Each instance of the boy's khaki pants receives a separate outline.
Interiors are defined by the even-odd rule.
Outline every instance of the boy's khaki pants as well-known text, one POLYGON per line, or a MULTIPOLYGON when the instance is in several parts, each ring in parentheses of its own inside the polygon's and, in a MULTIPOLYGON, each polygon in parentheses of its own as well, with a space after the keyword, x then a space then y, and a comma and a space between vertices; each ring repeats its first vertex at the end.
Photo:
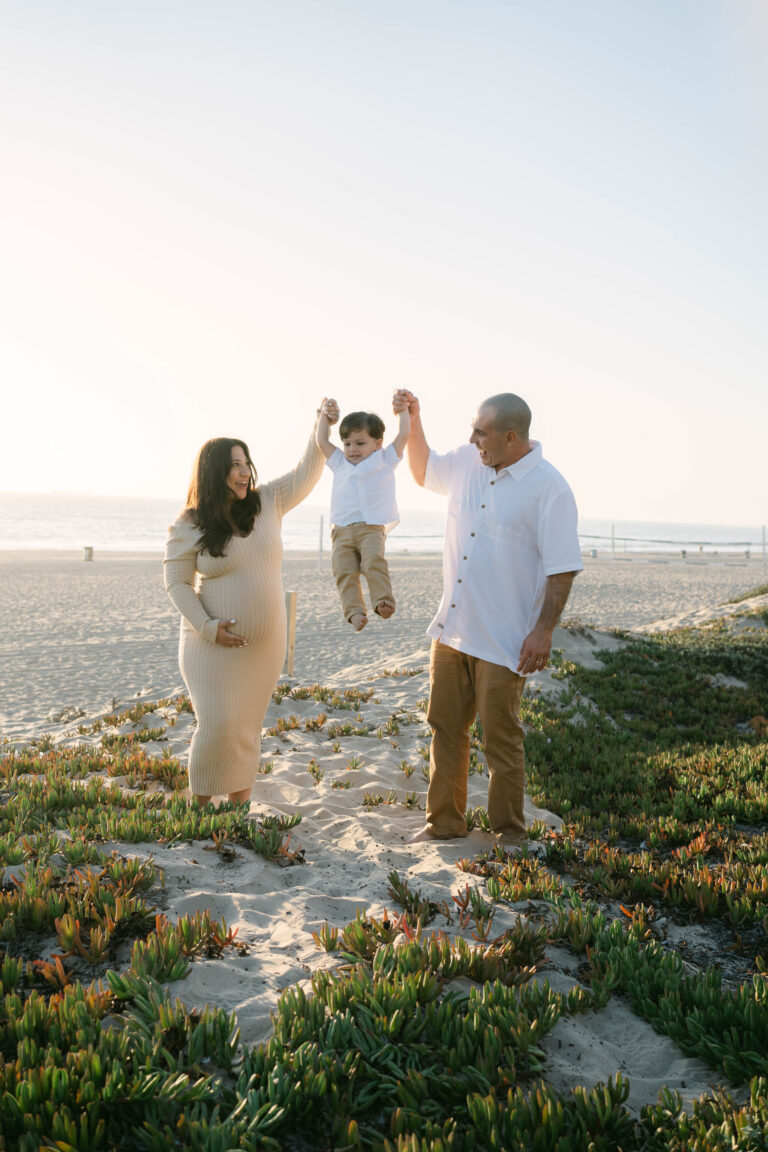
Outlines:
POLYGON ((430 659, 430 696, 427 716, 433 735, 430 753, 430 779, 427 801, 427 827, 436 839, 467 836, 466 812, 470 746, 469 735, 470 725, 479 713, 484 735, 485 755, 489 770, 488 813, 491 827, 495 833, 520 840, 525 832, 523 730, 518 718, 524 679, 508 668, 467 655, 433 640, 430 659))
POLYGON ((367 579, 371 604, 374 611, 382 600, 394 602, 388 567, 385 557, 385 531, 383 525, 369 525, 361 522, 333 527, 331 535, 332 543, 332 570, 341 599, 344 616, 348 622, 355 613, 366 614, 360 578, 361 572, 367 579))

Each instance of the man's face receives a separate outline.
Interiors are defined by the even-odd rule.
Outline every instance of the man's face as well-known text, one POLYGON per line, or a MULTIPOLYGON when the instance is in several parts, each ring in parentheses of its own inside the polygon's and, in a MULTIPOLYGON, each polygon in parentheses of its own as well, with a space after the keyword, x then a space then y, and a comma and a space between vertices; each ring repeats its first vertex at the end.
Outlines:
POLYGON ((514 437, 511 433, 497 431, 495 425, 495 409, 482 405, 473 419, 470 443, 476 446, 480 454, 481 462, 486 466, 499 469, 507 466, 515 461, 515 457, 513 445, 514 437))
POLYGON ((351 464, 357 464, 368 457, 375 451, 382 447, 382 438, 374 439, 365 428, 351 430, 349 435, 342 440, 344 456, 351 464))

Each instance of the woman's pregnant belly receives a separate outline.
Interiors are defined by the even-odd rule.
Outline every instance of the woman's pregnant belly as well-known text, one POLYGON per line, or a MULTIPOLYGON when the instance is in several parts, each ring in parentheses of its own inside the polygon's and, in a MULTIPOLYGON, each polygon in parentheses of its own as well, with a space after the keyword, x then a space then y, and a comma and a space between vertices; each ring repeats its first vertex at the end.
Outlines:
POLYGON ((204 580, 199 592, 200 598, 209 616, 223 620, 235 619, 236 623, 230 630, 251 642, 257 643, 278 631, 285 631, 285 611, 283 590, 278 570, 274 578, 269 580, 249 578, 250 574, 238 572, 204 580))

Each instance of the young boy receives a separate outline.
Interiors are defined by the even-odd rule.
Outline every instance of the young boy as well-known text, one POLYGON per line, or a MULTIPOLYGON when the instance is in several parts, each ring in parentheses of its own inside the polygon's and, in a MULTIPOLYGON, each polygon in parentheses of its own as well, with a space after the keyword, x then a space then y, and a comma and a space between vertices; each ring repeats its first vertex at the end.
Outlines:
POLYGON ((359 632, 368 622, 359 574, 365 575, 374 612, 386 620, 396 610, 385 554, 385 534, 397 524, 399 517, 395 497, 394 470, 401 460, 410 429, 410 422, 407 399, 398 396, 393 400, 393 410, 399 418, 398 433, 391 445, 382 451, 384 424, 374 413, 356 412, 346 415, 339 428, 343 452, 330 443, 330 425, 338 420, 339 410, 335 400, 325 400, 316 431, 316 440, 333 475, 331 502, 332 548, 332 571, 338 587, 345 619, 359 632))

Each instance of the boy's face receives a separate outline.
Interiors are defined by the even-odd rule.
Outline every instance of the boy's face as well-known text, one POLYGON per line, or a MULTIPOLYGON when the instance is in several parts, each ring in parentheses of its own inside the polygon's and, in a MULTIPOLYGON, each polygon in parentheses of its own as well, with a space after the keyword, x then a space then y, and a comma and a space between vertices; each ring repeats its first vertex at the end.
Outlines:
POLYGON ((343 451, 346 459, 354 465, 369 457, 373 452, 382 448, 383 438, 374 439, 365 428, 353 429, 342 441, 343 451))

